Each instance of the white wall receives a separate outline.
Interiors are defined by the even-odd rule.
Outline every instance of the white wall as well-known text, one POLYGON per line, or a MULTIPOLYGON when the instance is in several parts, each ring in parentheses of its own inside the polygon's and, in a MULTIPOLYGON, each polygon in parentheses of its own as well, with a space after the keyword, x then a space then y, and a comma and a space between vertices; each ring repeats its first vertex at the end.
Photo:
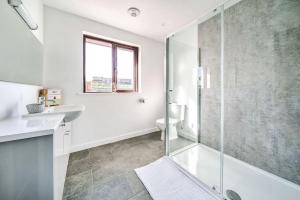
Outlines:
POLYGON ((155 130, 155 120, 163 116, 164 94, 163 72, 164 50, 164 44, 150 39, 109 26, 77 16, 56 10, 48 7, 44 7, 45 18, 44 25, 45 29, 44 42, 44 85, 48 87, 62 88, 64 92, 64 104, 84 104, 86 109, 82 116, 77 120, 73 124, 72 142, 73 150, 77 150, 119 139, 125 138, 130 134, 140 134, 155 130), (85 31, 136 44, 141 46, 141 83, 142 93, 108 94, 77 94, 82 92, 83 82, 83 46, 82 31, 85 31), (147 99, 145 104, 138 103, 138 99, 142 97, 147 99))
POLYGON ((197 132, 197 108, 198 110, 197 101, 197 79, 198 51, 197 46, 198 42, 197 29, 197 24, 194 24, 179 32, 170 37, 170 46, 169 50, 170 54, 170 87, 173 91, 171 97, 171 101, 178 104, 186 106, 185 117, 183 129, 179 133, 190 138, 196 138, 197 132))
POLYGON ((1 106, 0 107, 0 120, 4 120, 5 119, 14 117, 18 117, 24 114, 27 114, 26 105, 32 103, 37 103, 38 97, 38 92, 40 88, 39 86, 20 84, 0 81, 0 92, 1 96, 0 101, 1 106))
POLYGON ((44 24, 43 15, 43 4, 42 0, 22 0, 24 5, 29 12, 31 16, 38 25, 38 29, 36 30, 32 30, 32 32, 42 44, 43 42, 43 22, 44 24))

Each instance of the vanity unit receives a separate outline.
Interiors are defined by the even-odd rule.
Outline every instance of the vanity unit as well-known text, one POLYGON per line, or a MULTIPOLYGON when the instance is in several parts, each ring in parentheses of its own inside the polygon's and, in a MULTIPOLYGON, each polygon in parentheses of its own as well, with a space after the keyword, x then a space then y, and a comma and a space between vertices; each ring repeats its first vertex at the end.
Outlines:
POLYGON ((52 200, 58 200, 62 199, 64 183, 67 169, 71 140, 71 121, 78 117, 85 107, 81 106, 63 106, 59 108, 51 108, 52 111, 46 110, 44 113, 25 115, 21 117, 0 121, 0 191, 1 199, 14 199, 31 200, 35 199, 52 200))

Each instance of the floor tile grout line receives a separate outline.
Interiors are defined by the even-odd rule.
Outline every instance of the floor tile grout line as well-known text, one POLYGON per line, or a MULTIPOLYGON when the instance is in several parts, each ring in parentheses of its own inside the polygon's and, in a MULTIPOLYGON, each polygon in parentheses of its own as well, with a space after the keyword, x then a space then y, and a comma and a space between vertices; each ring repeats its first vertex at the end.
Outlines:
POLYGON ((88 155, 90 167, 91 176, 92 182, 92 193, 94 193, 94 180, 92 166, 91 162, 92 164, 91 157, 91 150, 89 147, 88 151, 88 155))
POLYGON ((134 197, 143 192, 143 190, 140 191, 134 194, 130 197, 126 200, 129 200, 134 197))

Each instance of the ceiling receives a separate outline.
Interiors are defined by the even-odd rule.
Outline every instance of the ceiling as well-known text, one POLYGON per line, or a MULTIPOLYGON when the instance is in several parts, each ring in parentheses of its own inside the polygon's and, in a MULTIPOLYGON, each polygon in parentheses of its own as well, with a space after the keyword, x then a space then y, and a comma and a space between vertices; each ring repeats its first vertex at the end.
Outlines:
POLYGON ((166 36, 176 31, 185 25, 203 15, 216 6, 221 0, 44 0, 44 4, 51 7, 84 17, 134 33, 157 40, 163 41, 166 36), (135 18, 130 16, 127 12, 129 7, 136 7, 141 10, 141 14, 135 18))

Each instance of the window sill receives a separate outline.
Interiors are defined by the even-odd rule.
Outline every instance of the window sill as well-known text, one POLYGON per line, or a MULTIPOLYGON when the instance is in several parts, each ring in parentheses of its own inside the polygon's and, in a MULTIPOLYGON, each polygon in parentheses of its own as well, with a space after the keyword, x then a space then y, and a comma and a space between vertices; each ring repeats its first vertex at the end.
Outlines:
POLYGON ((117 92, 119 93, 114 92, 100 93, 91 93, 77 92, 76 95, 81 96, 91 96, 89 95, 93 96, 96 95, 94 96, 101 95, 99 96, 104 95, 136 95, 141 94, 140 90, 139 92, 117 92))

